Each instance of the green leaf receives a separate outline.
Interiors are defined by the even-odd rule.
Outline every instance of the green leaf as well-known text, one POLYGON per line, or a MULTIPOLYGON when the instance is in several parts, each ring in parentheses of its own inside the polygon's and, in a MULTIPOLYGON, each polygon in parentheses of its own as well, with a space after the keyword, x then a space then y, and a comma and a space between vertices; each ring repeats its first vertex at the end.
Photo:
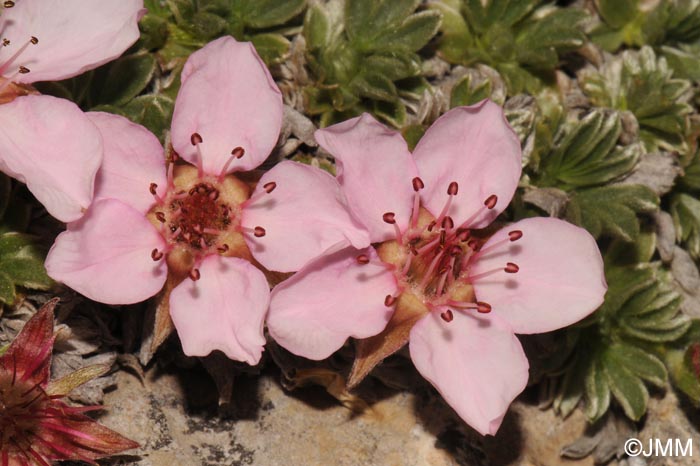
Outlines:
POLYGON ((599 360, 594 359, 584 379, 585 395, 586 404, 584 411, 586 416, 590 422, 594 422, 602 417, 608 410, 610 403, 610 387, 602 364, 599 360))
POLYGON ((205 42, 212 40, 223 35, 227 32, 229 25, 226 19, 222 18, 221 16, 203 11, 198 11, 185 22, 183 22, 183 26, 186 25, 187 31, 193 36, 198 39, 205 42))
POLYGON ((377 36, 371 45, 372 50, 393 50, 416 51, 424 47, 433 36, 437 33, 441 20, 441 15, 438 11, 426 10, 412 15, 405 20, 398 28, 386 30, 377 36))
POLYGON ((379 33, 399 26, 418 6, 421 0, 345 0, 345 27, 350 40, 362 44, 370 43, 379 33))
POLYGON ((472 83, 472 75, 467 75, 453 87, 450 99, 450 109, 459 106, 469 106, 487 98, 491 95, 492 89, 492 85, 490 80, 484 80, 478 83, 472 83))
POLYGON ((607 357, 612 358, 620 365, 626 368, 632 373, 642 379, 659 387, 664 387, 668 379, 668 375, 663 362, 653 355, 636 347, 622 343, 618 343, 609 347, 607 357))
POLYGON ((360 96, 372 99, 383 101, 392 102, 396 101, 398 96, 396 88, 393 82, 384 76, 377 74, 370 74, 363 76, 358 76, 351 84, 352 90, 360 96))
POLYGON ((647 390, 642 381, 630 372, 627 367, 623 365, 615 358, 605 357, 604 373, 612 393, 628 417, 636 421, 640 419, 646 411, 649 395, 647 390))
POLYGON ((0 267, 6 275, 10 277, 15 284, 26 288, 44 290, 48 289, 53 283, 46 273, 42 260, 35 257, 28 257, 26 258, 20 258, 4 259, 0 260, 0 267))
POLYGON ((566 212, 566 219, 585 228, 596 238, 605 234, 628 241, 634 241, 640 232, 638 214, 654 212, 658 209, 659 199, 657 195, 647 187, 640 185, 615 185, 588 189, 577 191, 572 194, 566 212))
POLYGON ((621 123, 617 114, 596 109, 579 122, 565 130, 553 149, 550 153, 542 157, 541 164, 542 178, 537 184, 541 186, 552 186, 567 190, 604 184, 621 177, 630 172, 637 162, 641 154, 641 148, 637 146, 618 147, 617 142, 621 132, 621 123))
POLYGON ((311 50, 320 48, 328 45, 331 35, 331 20, 328 13, 324 7, 318 4, 313 4, 308 10, 305 17, 303 33, 308 46, 311 50))
POLYGON ((264 34, 257 34, 252 36, 251 40, 260 56, 266 64, 276 63, 282 61, 289 51, 290 45, 290 41, 280 34, 272 33, 266 33, 264 34))
POLYGON ((680 193, 673 197, 670 206, 670 211, 674 221, 677 238, 677 240, 683 244, 692 257, 696 259, 700 258, 700 201, 694 197, 687 194, 680 193))
POLYGON ((628 110, 633 113, 639 123, 641 139, 648 151, 666 150, 679 152, 685 156, 688 149, 686 139, 689 126, 689 118, 692 108, 688 101, 692 97, 691 82, 675 78, 664 57, 658 58, 651 47, 644 47, 638 51, 627 51, 607 61, 598 71, 584 70, 579 73, 579 80, 583 91, 589 98, 593 105, 621 110, 628 110))
POLYGON ((600 15, 606 23, 614 28, 620 28, 635 18, 638 13, 638 6, 639 0, 596 0, 596 6, 600 15))
POLYGON ((152 79, 156 68, 156 62, 152 54, 145 52, 138 53, 121 57, 111 64, 105 81, 101 88, 101 92, 99 101, 105 104, 120 105, 128 102, 143 91, 152 79))
POLYGON ((399 99, 394 102, 378 101, 373 102, 374 105, 373 110, 374 114, 380 119, 397 128, 403 127, 406 120, 406 107, 399 99))
POLYGON ((170 98, 163 95, 152 94, 140 96, 132 100, 124 109, 131 119, 147 128, 162 140, 165 130, 169 128, 174 106, 174 102, 170 98))
POLYGON ((243 11, 242 16, 245 24, 253 28, 262 29, 280 25, 285 23, 302 13, 306 5, 306 0, 238 0, 243 11))
POLYGON ((1 271, 0 272, 0 302, 8 304, 13 304, 16 297, 15 287, 13 282, 7 274, 1 271))

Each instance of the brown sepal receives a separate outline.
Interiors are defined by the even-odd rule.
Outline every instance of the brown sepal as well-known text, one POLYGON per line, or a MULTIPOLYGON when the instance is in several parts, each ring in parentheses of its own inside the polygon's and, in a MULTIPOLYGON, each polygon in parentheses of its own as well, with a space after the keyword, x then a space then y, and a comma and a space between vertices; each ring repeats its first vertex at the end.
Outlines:
POLYGON ((143 365, 147 365, 161 344, 170 336, 174 329, 174 325, 170 316, 169 309, 169 301, 171 292, 177 285, 183 281, 184 277, 176 277, 170 272, 164 286, 154 300, 155 306, 148 311, 144 329, 143 344, 139 356, 140 361, 143 365))
POLYGON ((418 320, 428 313, 428 310, 422 302, 411 293, 404 292, 398 298, 395 311, 384 330, 379 334, 372 337, 356 341, 356 356, 347 383, 347 388, 351 389, 357 386, 371 371, 375 367, 387 357, 393 354, 404 346, 408 341, 411 329, 418 320))

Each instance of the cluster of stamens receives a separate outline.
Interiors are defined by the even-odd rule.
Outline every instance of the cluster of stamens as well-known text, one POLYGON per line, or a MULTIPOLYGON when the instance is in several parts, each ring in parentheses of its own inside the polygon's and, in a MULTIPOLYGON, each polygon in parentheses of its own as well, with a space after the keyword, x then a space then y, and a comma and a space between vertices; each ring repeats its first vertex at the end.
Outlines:
MULTIPOLYGON (((471 273, 472 266, 478 258, 508 243, 519 240, 523 234, 520 230, 509 231, 507 238, 483 248, 484 239, 476 236, 468 227, 483 213, 494 208, 498 200, 496 195, 489 196, 478 210, 459 226, 448 214, 453 201, 459 190, 457 182, 450 183, 447 192, 448 198, 438 217, 433 217, 420 207, 420 192, 424 187, 423 181, 417 177, 412 180, 415 195, 409 228, 403 233, 398 225, 395 212, 386 212, 383 216, 383 222, 394 226, 396 239, 380 244, 377 249, 383 266, 391 269, 397 278, 398 288, 396 295, 387 295, 384 304, 389 307, 395 305, 402 293, 408 292, 419 298, 429 311, 448 308, 439 315, 448 323, 454 319, 453 312, 459 310, 473 310, 483 314, 491 312, 491 305, 485 302, 475 301, 471 285, 475 282, 499 273, 513 274, 519 272, 519 265, 509 261, 502 267, 476 274, 471 273)), ((366 264, 372 261, 364 254, 357 257, 358 264, 366 264)))
MULTIPOLYGON (((26 74, 30 72, 30 69, 23 65, 18 65, 15 71, 6 76, 5 74, 30 45, 35 45, 39 42, 37 37, 31 36, 14 54, 0 63, 0 76, 5 76, 4 81, 0 83, 0 92, 10 85, 19 74, 26 74)), ((0 50, 13 44, 9 38, 2 38, 0 50)), ((5 0, 2 5, 6 10, 15 6, 15 2, 10 0, 5 0)))
MULTIPOLYGON (((218 176, 205 175, 202 166, 202 154, 200 145, 203 141, 201 134, 195 133, 191 135, 191 144, 196 147, 198 156, 197 176, 188 178, 186 190, 176 178, 175 170, 178 157, 173 153, 168 163, 167 175, 168 183, 166 194, 161 197, 158 193, 158 185, 151 182, 149 189, 156 202, 150 212, 167 244, 165 250, 153 249, 150 257, 156 262, 176 251, 177 261, 184 262, 189 277, 196 282, 200 277, 198 265, 205 256, 212 254, 237 256, 241 253, 234 248, 245 247, 243 242, 238 240, 241 236, 250 235, 259 238, 265 236, 266 230, 261 226, 250 228, 244 227, 240 221, 242 209, 262 196, 270 193, 277 187, 275 182, 265 183, 262 191, 251 197, 247 196, 248 188, 241 181, 235 180, 239 191, 245 190, 245 195, 239 193, 234 198, 226 187, 226 172, 232 160, 241 158, 246 153, 242 147, 232 149, 231 156, 218 176)), ((181 269, 183 264, 177 264, 175 269, 181 269)), ((167 262, 172 266, 175 260, 167 262)))
POLYGON ((49 400, 48 396, 39 384, 33 384, 17 378, 17 371, 16 366, 13 371, 0 374, 0 451, 7 451, 7 449, 14 449, 31 453, 27 449, 34 440, 35 433, 38 421, 42 415, 48 416, 49 400))

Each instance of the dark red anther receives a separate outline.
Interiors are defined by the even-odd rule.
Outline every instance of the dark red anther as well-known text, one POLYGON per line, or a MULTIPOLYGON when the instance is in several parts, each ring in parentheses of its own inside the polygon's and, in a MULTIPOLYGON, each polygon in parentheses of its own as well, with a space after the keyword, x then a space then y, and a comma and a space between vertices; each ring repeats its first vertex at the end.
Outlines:
POLYGON ((409 247, 410 252, 415 256, 418 256, 419 254, 419 252, 414 244, 410 244, 409 247))
POLYGON ((10 39, 4 38, 2 40, 2 45, 6 47, 10 45, 11 43, 10 39))
POLYGON ((215 189, 209 193, 209 199, 213 200, 211 201, 215 201, 219 199, 220 194, 219 190, 215 189))
POLYGON ((200 134, 195 132, 191 136, 191 144, 194 146, 203 142, 203 140, 200 134))
POLYGON ((504 269, 504 271, 507 273, 516 273, 519 271, 519 267, 517 264, 510 262, 509 261, 504 269))
POLYGON ((218 247, 217 246, 217 251, 222 254, 223 254, 229 251, 229 247, 227 243, 226 245, 225 243, 218 247))
POLYGON ((443 229, 450 229, 454 228, 454 223, 453 219, 449 216, 447 216, 442 220, 441 225, 443 229))
POLYGON ((276 186, 277 186, 275 182, 269 182, 265 184, 264 183, 263 188, 268 194, 275 190, 276 186))
POLYGON ((370 261, 369 257, 368 256, 364 254, 361 254, 356 257, 356 260, 359 264, 364 265, 368 264, 370 261))
POLYGON ((197 187, 194 187, 190 189, 188 193, 190 195, 188 196, 193 196, 197 191, 197 187))
POLYGON ((30 71, 27 67, 23 66, 20 66, 19 69, 19 73, 22 74, 26 74, 30 72, 30 71))
POLYGON ((201 275, 199 269, 195 268, 191 269, 188 275, 191 280, 196 281, 200 279, 201 277, 201 275))
POLYGON ((30 41, 31 43, 35 45, 38 44, 39 41, 37 37, 33 36, 31 36, 30 41))
POLYGON ((245 153, 245 151, 241 146, 234 148, 231 153, 236 159, 239 159, 243 157, 245 153))
POLYGON ((158 185, 155 183, 150 183, 149 190, 152 195, 157 195, 157 189, 158 185))
POLYGON ((266 232, 266 231, 263 227, 259 226, 256 226, 254 229, 254 236, 259 238, 265 236, 266 232))
POLYGON ((494 208, 496 204, 498 199, 496 195, 494 195, 496 194, 489 196, 484 203, 484 204, 488 209, 492 209, 494 208))
POLYGON ((450 322, 453 320, 454 316, 452 311, 448 309, 444 312, 440 314, 440 316, 444 321, 449 323, 450 322))
POLYGON ((156 248, 154 248, 151 253, 151 257, 154 261, 158 261, 163 258, 164 254, 164 253, 160 251, 156 248))
POLYGON ((414 179, 413 177, 412 183, 414 191, 418 192, 420 190, 424 188, 424 183, 420 177, 415 177, 414 179))
POLYGON ((434 221, 433 221, 428 225, 427 230, 428 232, 432 232, 433 228, 436 226, 436 222, 434 221))
POLYGON ((449 184, 447 192, 448 195, 453 196, 457 195, 458 191, 458 183, 454 181, 449 184))
POLYGON ((446 233, 443 229, 440 233, 439 244, 442 246, 444 246, 446 242, 446 233))
POLYGON ((166 221, 166 217, 164 213, 159 211, 157 211, 156 213, 155 211, 155 216, 158 221, 162 223, 165 223, 166 221))
POLYGON ((492 309, 491 305, 487 303, 483 302, 478 302, 476 303, 477 307, 477 312, 482 313, 490 313, 492 309))
POLYGON ((522 231, 518 230, 515 230, 510 232, 509 231, 508 235, 511 242, 513 242, 519 240, 523 235, 522 231))
POLYGON ((396 303, 397 299, 396 297, 391 295, 387 295, 385 298, 384 303, 386 307, 390 307, 394 305, 396 303))
POLYGON ((467 229, 460 229, 462 230, 458 230, 456 235, 459 241, 464 242, 468 240, 470 236, 470 231, 467 229))
POLYGON ((395 224, 396 222, 395 217, 395 213, 391 212, 388 212, 383 214, 383 221, 388 224, 395 224))
POLYGON ((5 0, 3 4, 4 8, 11 8, 15 6, 15 2, 11 0, 5 0))

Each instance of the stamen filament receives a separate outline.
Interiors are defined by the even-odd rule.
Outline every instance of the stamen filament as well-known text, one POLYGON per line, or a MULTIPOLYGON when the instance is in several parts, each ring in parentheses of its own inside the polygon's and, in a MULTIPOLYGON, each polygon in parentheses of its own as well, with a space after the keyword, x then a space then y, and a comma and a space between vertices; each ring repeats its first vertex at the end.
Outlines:
MULTIPOLYGON (((24 44, 7 60, 0 66, 0 75, 27 49, 27 47, 31 44, 37 45, 38 39, 33 36, 24 44)), ((20 73, 24 73, 22 69, 27 69, 24 67, 20 67, 20 73)), ((26 72, 29 72, 28 68, 26 72)))

